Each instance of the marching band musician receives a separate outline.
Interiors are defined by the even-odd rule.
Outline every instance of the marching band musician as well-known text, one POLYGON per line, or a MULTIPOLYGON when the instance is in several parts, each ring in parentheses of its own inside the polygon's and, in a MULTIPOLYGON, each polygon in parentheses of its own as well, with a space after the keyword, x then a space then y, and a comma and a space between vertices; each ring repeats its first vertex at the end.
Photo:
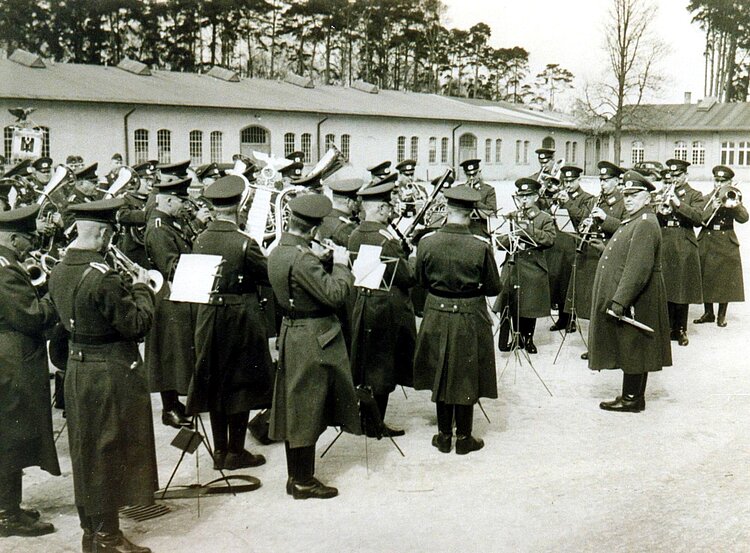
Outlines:
POLYGON ((117 216, 118 222, 121 226, 118 246, 128 258, 145 268, 152 268, 144 244, 144 233, 147 220, 146 207, 149 195, 149 187, 145 179, 139 178, 135 168, 130 180, 124 187, 125 192, 122 196, 124 203, 117 216))
MULTIPOLYGON (((145 358, 150 392, 160 392, 163 404, 162 423, 176 428, 193 426, 185 416, 184 406, 179 402, 179 395, 186 395, 195 364, 195 353, 193 339, 193 321, 191 303, 172 302, 168 298, 169 286, 164 285, 157 296, 154 315, 154 322, 146 340, 145 358)), ((171 282, 180 254, 192 252, 192 245, 179 218, 188 195, 188 189, 191 179, 187 179, 154 184, 156 204, 147 223, 145 237, 145 247, 152 266, 162 274, 165 282, 171 282)))
POLYGON ((741 202, 741 196, 736 189, 730 188, 735 174, 731 168, 720 165, 712 169, 714 180, 714 190, 706 200, 702 213, 703 225, 698 236, 698 244, 702 277, 702 290, 704 306, 704 313, 700 318, 693 320, 694 324, 716 322, 719 327, 725 327, 728 302, 744 302, 744 287, 741 257, 738 240, 734 231, 734 223, 746 223, 748 219, 748 211, 741 202), (726 197, 722 197, 722 191, 731 191, 737 196, 732 205, 725 205, 726 197), (714 316, 713 303, 718 303, 718 316, 714 316))
POLYGON ((690 343, 687 334, 688 310, 690 304, 702 303, 701 270, 697 239, 693 228, 701 224, 702 211, 704 202, 702 194, 687 183, 687 167, 691 164, 684 160, 670 159, 666 163, 672 177, 672 190, 667 192, 657 210, 657 217, 662 229, 663 240, 662 253, 664 257, 663 264, 669 271, 668 276, 665 280, 671 331, 670 337, 681 346, 686 346, 690 343))
MULTIPOLYGON (((371 388, 381 417, 384 421, 390 395, 397 385, 413 387, 413 360, 416 336, 416 328, 414 311, 409 298, 409 290, 415 283, 414 273, 408 262, 400 240, 389 233, 387 226, 393 214, 392 195, 395 189, 393 181, 360 189, 359 196, 362 201, 365 219, 352 233, 348 243, 348 249, 354 256, 358 254, 362 245, 381 246, 381 259, 389 258, 382 281, 387 284, 386 289, 356 288, 356 298, 352 318, 352 335, 351 362, 354 385, 371 388)), ((382 427, 378 428, 375 421, 362 419, 367 437, 404 436, 404 430, 390 427, 383 422, 382 427)))
POLYGON ((622 394, 614 400, 600 403, 600 409, 618 412, 639 412, 645 409, 645 392, 648 374, 671 364, 670 342, 667 336, 668 320, 664 280, 662 276, 662 237, 657 219, 650 206, 650 192, 656 188, 648 179, 633 170, 624 174, 624 198, 626 214, 602 255, 593 286, 591 320, 588 345, 590 349, 589 368, 593 370, 619 369, 623 371, 622 394), (638 323, 648 325, 654 332, 648 332, 619 320, 623 316, 632 317, 638 323))
POLYGON ((230 470, 265 464, 264 456, 253 454, 245 449, 245 436, 250 410, 270 407, 272 363, 268 347, 268 339, 258 291, 258 284, 269 284, 266 260, 256 242, 240 230, 238 224, 238 207, 246 185, 240 176, 228 175, 218 179, 205 190, 204 197, 212 203, 215 211, 215 218, 193 244, 193 253, 221 255, 223 261, 210 304, 198 306, 195 329, 196 369, 190 385, 187 402, 187 411, 190 415, 209 410, 214 446, 214 468, 230 470))
POLYGON ((88 203, 98 199, 97 184, 97 177, 96 173, 99 163, 95 163, 76 172, 73 191, 67 198, 65 202, 65 207, 62 213, 63 226, 66 236, 70 237, 74 229, 74 216, 71 207, 82 203, 88 203))
POLYGON ((0 213, 0 283, 2 290, 0 297, 0 537, 15 536, 38 536, 54 532, 53 524, 40 521, 40 514, 37 510, 21 508, 23 468, 36 466, 53 475, 61 475, 53 437, 45 331, 53 326, 57 320, 57 315, 49 297, 40 298, 26 271, 21 265, 36 240, 36 220, 40 206, 34 205, 0 213))
POLYGON ((355 178, 330 182, 326 184, 331 192, 332 210, 323 220, 317 231, 318 240, 330 239, 338 245, 346 247, 350 237, 357 227, 355 217, 359 212, 358 191, 365 184, 362 179, 355 178))
POLYGON ((123 166, 123 159, 121 153, 116 153, 111 156, 110 162, 110 169, 107 175, 107 179, 111 184, 116 178, 120 168, 123 166))
POLYGON ((33 182, 37 190, 43 190, 46 184, 49 182, 52 175, 52 159, 48 157, 40 157, 31 164, 31 169, 30 178, 33 182))
MULTIPOLYGON (((537 354, 537 349, 533 341, 537 318, 548 317, 550 308, 550 293, 547 262, 543 250, 551 246, 555 239, 554 223, 551 215, 539 209, 538 205, 540 185, 536 180, 529 178, 522 178, 515 181, 517 190, 515 195, 520 204, 520 210, 514 214, 514 224, 520 228, 522 236, 518 248, 514 255, 508 255, 502 267, 501 278, 502 287, 493 309, 496 313, 501 313, 501 324, 499 332, 498 345, 500 351, 510 351, 514 345, 523 348, 530 354, 537 354), (520 332, 520 343, 509 342, 511 322, 515 332, 520 332)), ((505 248, 511 247, 510 238, 507 234, 499 237, 500 244, 505 248)))
POLYGON ((36 190, 29 179, 32 171, 30 159, 26 159, 19 162, 8 170, 3 176, 3 178, 12 179, 18 184, 15 187, 17 195, 15 203, 15 207, 31 205, 36 201, 37 195, 36 190))
POLYGON ((470 159, 462 162, 460 164, 467 178, 466 185, 477 190, 480 194, 480 198, 471 216, 472 221, 471 228, 472 232, 481 234, 486 237, 489 232, 487 221, 488 216, 495 213, 497 209, 496 192, 494 188, 483 180, 480 171, 481 160, 477 159, 470 159))
POLYGON ((487 312, 486 297, 499 294, 500 280, 491 245, 483 236, 473 235, 469 227, 472 213, 481 198, 480 192, 468 186, 457 186, 446 191, 448 218, 445 226, 425 236, 418 242, 415 277, 428 291, 424 317, 418 334, 414 362, 414 389, 432 391, 432 401, 436 404, 438 433, 433 436, 432 445, 443 453, 451 452, 454 418, 456 425, 456 453, 462 455, 481 449, 485 442, 473 436, 473 406, 482 397, 497 398, 497 389, 491 318, 487 312))
POLYGON ((285 441, 288 477, 286 491, 295 499, 317 498, 322 499, 336 497, 338 489, 323 484, 315 478, 315 443, 328 425, 337 425, 350 432, 360 434, 360 425, 356 393, 353 386, 350 365, 340 324, 333 310, 342 306, 351 292, 353 277, 348 268, 348 253, 345 248, 333 245, 333 268, 329 275, 310 246, 315 230, 332 208, 330 201, 325 195, 309 194, 293 198, 289 203, 291 211, 288 230, 282 234, 279 244, 268 257, 269 277, 276 297, 284 313, 279 339, 279 365, 276 375, 270 424, 270 435, 272 439, 285 441))
POLYGON ((384 161, 369 167, 366 170, 370 173, 371 177, 371 182, 375 182, 390 174, 391 161, 384 161))
POLYGON ((65 401, 76 504, 83 532, 82 547, 83 552, 149 553, 150 549, 132 544, 119 529, 118 508, 127 505, 152 505, 158 481, 151 406, 138 345, 152 324, 154 301, 145 269, 139 267, 132 277, 132 285, 106 264, 103 255, 113 236, 117 210, 122 206, 122 199, 116 198, 71 206, 79 235, 74 246, 68 249, 62 262, 55 266, 50 277, 50 295, 70 337, 65 388, 65 401))
POLYGON ((555 150, 548 148, 540 148, 534 151, 537 156, 540 167, 539 171, 530 177, 543 184, 542 180, 546 176, 552 176, 552 173, 555 162, 554 158, 555 150))

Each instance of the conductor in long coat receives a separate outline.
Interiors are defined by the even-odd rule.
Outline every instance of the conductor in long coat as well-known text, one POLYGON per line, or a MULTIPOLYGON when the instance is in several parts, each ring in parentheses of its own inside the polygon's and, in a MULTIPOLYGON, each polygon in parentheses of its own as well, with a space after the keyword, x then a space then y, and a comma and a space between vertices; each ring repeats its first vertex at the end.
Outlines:
POLYGON ((611 411, 639 412, 645 409, 645 392, 648 374, 672 363, 665 289, 662 273, 661 234, 657 220, 650 206, 650 191, 654 190, 653 184, 637 172, 629 171, 624 174, 624 189, 626 216, 602 253, 593 288, 591 323, 589 327, 589 368, 593 370, 619 369, 623 371, 622 395, 611 401, 601 403, 599 408, 611 411), (652 328, 652 333, 622 321, 622 316, 630 317, 652 328))
POLYGON ((481 449, 485 442, 473 436, 473 406, 481 397, 497 398, 496 373, 491 320, 487 308, 486 296, 495 296, 500 291, 500 279, 489 240, 470 232, 471 213, 482 196, 477 191, 464 185, 446 191, 448 217, 445 226, 423 237, 418 246, 415 271, 417 280, 428 292, 423 320, 418 333, 414 364, 414 389, 430 389, 437 409, 438 431, 431 442, 440 452, 447 453, 451 451, 454 417, 456 424, 456 454, 465 454, 481 449))
POLYGON ((54 532, 53 524, 40 521, 38 511, 21 509, 23 468, 38 466, 52 475, 61 475, 53 438, 47 352, 44 331, 55 323, 57 315, 48 297, 40 298, 26 271, 21 265, 36 239, 36 218, 40 206, 34 205, 0 213, 0 334, 0 537, 13 535, 36 536, 54 532))

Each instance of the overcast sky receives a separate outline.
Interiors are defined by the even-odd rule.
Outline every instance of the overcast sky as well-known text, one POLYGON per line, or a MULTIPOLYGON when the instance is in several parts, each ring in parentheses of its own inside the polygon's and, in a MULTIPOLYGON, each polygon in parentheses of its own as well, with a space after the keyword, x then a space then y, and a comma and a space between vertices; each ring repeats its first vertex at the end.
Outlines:
MULTIPOLYGON (((530 52, 530 64, 534 76, 548 63, 557 63, 571 71, 577 77, 576 84, 580 89, 586 80, 595 81, 605 68, 603 28, 610 0, 444 0, 448 8, 448 26, 465 29, 482 20, 492 28, 491 44, 495 47, 522 46, 530 52)), ((691 91, 693 103, 703 97, 703 53, 705 37, 699 27, 691 22, 691 14, 686 10, 687 0, 656 0, 658 11, 655 23, 656 28, 672 51, 663 62, 663 70, 670 83, 655 101, 666 103, 682 103, 685 91, 691 91)))

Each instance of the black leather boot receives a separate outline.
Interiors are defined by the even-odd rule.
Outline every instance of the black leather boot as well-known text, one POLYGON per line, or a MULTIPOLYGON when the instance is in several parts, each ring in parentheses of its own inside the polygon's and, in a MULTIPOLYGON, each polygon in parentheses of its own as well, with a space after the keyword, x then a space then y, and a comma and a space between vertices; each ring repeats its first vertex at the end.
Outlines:
POLYGON ((54 532, 56 528, 50 523, 42 522, 32 516, 27 516, 20 508, 12 510, 0 510, 0 537, 18 536, 31 537, 46 535, 54 532))
POLYGON ((264 456, 259 454, 253 454, 245 449, 240 452, 227 452, 223 465, 223 470, 237 470, 243 468, 247 468, 260 466, 266 463, 266 460, 264 456))
POLYGON ((614 401, 600 402, 600 409, 609 411, 620 412, 642 412, 645 408, 645 401, 641 394, 643 383, 642 374, 627 374, 623 373, 622 395, 617 397, 614 401))
POLYGON ((717 326, 722 327, 722 328, 727 326, 726 317, 728 305, 727 303, 720 303, 719 305, 717 318, 716 320, 717 326))
POLYGON ((484 447, 484 443, 482 439, 475 438, 472 436, 465 436, 457 435, 456 444, 456 454, 460 455, 464 455, 474 451, 478 451, 484 447))
POLYGON ((698 324, 713 323, 716 319, 713 312, 713 303, 704 303, 704 313, 698 318, 693 320, 693 324, 698 324))
POLYGON ((93 543, 95 553, 151 553, 151 549, 146 547, 142 547, 134 544, 127 539, 119 530, 117 533, 111 533, 97 532, 94 537, 93 543))
POLYGON ((450 453, 452 445, 452 434, 446 434, 442 432, 439 432, 433 436, 432 441, 432 446, 437 448, 441 453, 450 453))
POLYGON ((679 346, 685 346, 689 345, 689 340, 685 329, 683 328, 677 330, 677 341, 679 346))

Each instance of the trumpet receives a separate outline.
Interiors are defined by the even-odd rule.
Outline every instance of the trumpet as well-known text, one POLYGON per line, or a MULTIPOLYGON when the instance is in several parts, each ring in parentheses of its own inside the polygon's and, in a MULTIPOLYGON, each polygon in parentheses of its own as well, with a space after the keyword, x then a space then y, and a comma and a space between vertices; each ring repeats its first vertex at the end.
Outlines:
MULTIPOLYGON (((119 248, 111 244, 108 250, 109 257, 115 269, 122 273, 129 275, 134 278, 138 275, 139 270, 141 267, 125 255, 119 248)), ((163 285, 164 279, 161 273, 155 270, 148 270, 148 286, 155 294, 159 292, 163 285)))
POLYGON ((29 253, 29 257, 21 263, 28 274, 32 284, 36 287, 40 287, 46 284, 47 279, 52 269, 59 261, 59 260, 50 255, 39 250, 33 250, 29 253))
POLYGON ((660 214, 666 216, 670 215, 673 211, 673 207, 671 203, 671 199, 675 194, 675 183, 670 183, 665 186, 663 190, 654 197, 654 202, 656 206, 656 211, 660 214))

